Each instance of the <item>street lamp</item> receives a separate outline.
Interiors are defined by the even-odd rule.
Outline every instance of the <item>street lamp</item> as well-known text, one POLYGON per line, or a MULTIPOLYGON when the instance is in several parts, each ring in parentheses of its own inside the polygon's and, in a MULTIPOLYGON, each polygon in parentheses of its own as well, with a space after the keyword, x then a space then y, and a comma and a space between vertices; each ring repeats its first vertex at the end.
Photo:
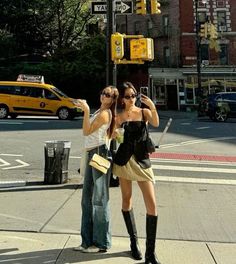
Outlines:
MULTIPOLYGON (((199 0, 195 0, 195 17, 196 21, 195 25, 196 37, 196 46, 197 68, 197 72, 198 88, 200 95, 201 98, 203 94, 201 84, 201 40, 199 32, 200 30, 200 24, 198 12, 198 6, 199 0)), ((204 4, 206 4, 207 0, 202 0, 200 1, 204 4)))

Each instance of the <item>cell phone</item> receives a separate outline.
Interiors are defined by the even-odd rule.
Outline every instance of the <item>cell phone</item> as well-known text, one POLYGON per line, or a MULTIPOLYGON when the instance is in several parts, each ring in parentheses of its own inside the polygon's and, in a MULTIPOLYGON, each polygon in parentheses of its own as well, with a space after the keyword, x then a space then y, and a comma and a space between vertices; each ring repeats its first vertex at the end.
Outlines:
POLYGON ((140 87, 140 93, 144 95, 148 96, 148 87, 140 87))
POLYGON ((141 99, 141 94, 140 92, 137 96, 135 105, 138 107, 141 107, 142 104, 141 99))

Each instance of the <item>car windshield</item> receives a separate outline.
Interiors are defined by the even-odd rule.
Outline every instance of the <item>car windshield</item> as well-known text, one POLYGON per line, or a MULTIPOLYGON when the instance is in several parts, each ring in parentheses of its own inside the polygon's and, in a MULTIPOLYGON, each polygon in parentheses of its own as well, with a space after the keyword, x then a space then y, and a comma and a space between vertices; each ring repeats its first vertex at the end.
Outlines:
POLYGON ((52 88, 54 92, 58 95, 62 97, 68 98, 68 96, 57 88, 55 87, 52 88))

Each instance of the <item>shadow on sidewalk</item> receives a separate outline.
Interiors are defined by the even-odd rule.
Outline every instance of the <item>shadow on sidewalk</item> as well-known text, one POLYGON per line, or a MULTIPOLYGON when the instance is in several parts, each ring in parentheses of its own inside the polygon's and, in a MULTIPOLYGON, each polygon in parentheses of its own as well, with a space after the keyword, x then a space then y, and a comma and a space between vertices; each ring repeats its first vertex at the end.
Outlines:
MULTIPOLYGON (((85 263, 89 262, 93 263, 99 261, 111 259, 114 264, 120 262, 119 258, 126 258, 130 259, 128 251, 115 252, 109 253, 109 251, 106 253, 92 253, 88 254, 72 250, 74 248, 58 249, 36 251, 20 253, 15 252, 19 250, 18 248, 11 248, 5 249, 0 250, 0 263, 17 264, 15 263, 24 264, 39 264, 53 263, 58 264, 81 263, 85 263), (9 252, 14 252, 14 253, 9 255, 9 252), (3 254, 7 252, 8 254, 3 254)), ((139 263, 141 262, 136 262, 139 263)))
POLYGON ((79 184, 71 183, 50 185, 44 184, 44 182, 28 182, 25 186, 17 187, 9 187, 0 189, 0 193, 3 192, 18 192, 37 191, 41 191, 45 190, 46 191, 50 190, 69 189, 75 190, 78 189, 82 189, 83 185, 84 184, 79 184))

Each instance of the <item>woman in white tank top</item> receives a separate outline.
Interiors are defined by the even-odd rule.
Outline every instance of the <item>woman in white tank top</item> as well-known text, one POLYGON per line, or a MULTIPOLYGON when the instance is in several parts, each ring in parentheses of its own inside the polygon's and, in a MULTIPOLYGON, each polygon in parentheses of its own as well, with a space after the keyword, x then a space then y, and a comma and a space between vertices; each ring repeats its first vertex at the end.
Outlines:
POLYGON ((105 252, 111 247, 110 213, 109 202, 109 184, 111 171, 109 170, 107 174, 104 174, 89 165, 89 162, 95 152, 105 156, 106 156, 108 151, 106 144, 106 137, 111 138, 115 125, 115 115, 118 92, 117 88, 112 86, 108 86, 101 91, 100 100, 101 104, 99 109, 90 117, 90 109, 85 100, 78 100, 78 106, 84 111, 83 128, 83 133, 85 137, 85 148, 87 152, 87 158, 85 167, 83 188, 81 205, 82 207, 82 211, 81 232, 82 242, 80 246, 73 249, 86 253, 105 252))

